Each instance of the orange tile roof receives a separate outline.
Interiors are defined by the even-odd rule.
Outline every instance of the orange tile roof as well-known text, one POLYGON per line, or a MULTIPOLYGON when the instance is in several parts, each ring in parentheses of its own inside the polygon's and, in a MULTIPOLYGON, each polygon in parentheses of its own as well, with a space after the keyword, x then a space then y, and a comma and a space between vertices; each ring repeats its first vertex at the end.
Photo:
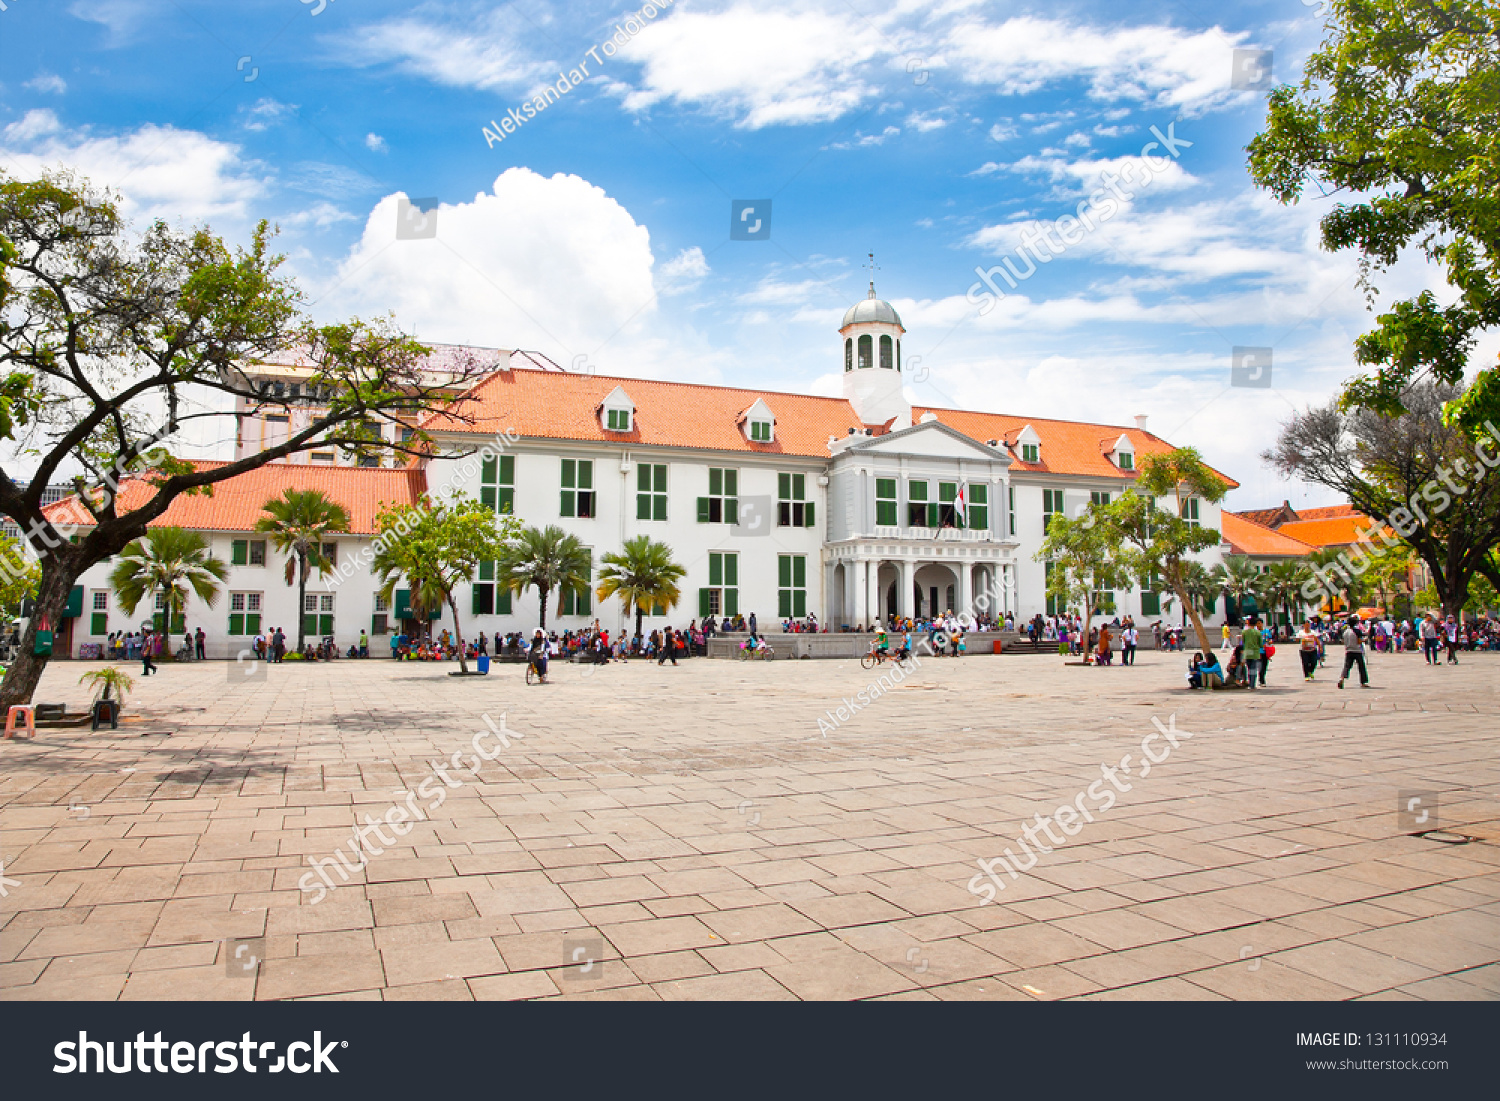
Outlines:
POLYGON ((1285 534, 1284 529, 1274 529, 1250 519, 1247 514, 1223 510, 1221 514, 1221 531, 1225 542, 1229 543, 1232 553, 1239 555, 1287 557, 1307 556, 1314 550, 1313 546, 1285 534))
MULTIPOLYGON (((304 464, 271 463, 214 485, 212 495, 179 495, 162 516, 148 523, 148 527, 175 526, 198 531, 251 531, 263 513, 263 504, 287 488, 321 490, 349 512, 351 534, 374 534, 376 517, 383 504, 413 504, 426 490, 425 474, 420 470, 321 466, 304 464)), ((52 522, 91 527, 93 520, 74 495, 46 507, 43 511, 52 522)), ((143 506, 154 493, 153 487, 137 478, 122 480, 116 506, 123 513, 143 506)), ((222 467, 226 463, 205 461, 193 464, 200 470, 222 467)))
POLYGON ((1334 506, 1307 508, 1295 510, 1297 519, 1301 521, 1314 520, 1321 520, 1353 517, 1363 519, 1363 515, 1355 510, 1351 505, 1344 504, 1334 506))
POLYGON ((476 384, 452 413, 437 413, 422 422, 424 430, 493 434, 511 429, 523 437, 626 443, 827 458, 829 436, 846 437, 850 428, 864 428, 849 402, 842 399, 632 378, 616 378, 521 369, 497 372, 476 384), (601 403, 617 386, 623 388, 636 407, 630 432, 605 431, 598 412, 601 403), (773 443, 750 442, 736 421, 758 399, 764 399, 776 418, 773 443))
MULTIPOLYGON (((1370 526, 1368 518, 1343 505, 1335 507, 1348 509, 1347 513, 1330 518, 1304 519, 1283 524, 1277 530, 1316 547, 1352 545, 1358 541, 1358 532, 1370 526)), ((1306 510, 1310 512, 1330 510, 1306 510)))
MULTIPOLYGON (((1134 478, 1134 471, 1122 471, 1108 457, 1108 450, 1122 433, 1134 444, 1137 466, 1144 455, 1170 453, 1174 446, 1151 433, 1138 428, 932 407, 913 407, 913 420, 919 420, 927 411, 935 414, 939 421, 980 442, 998 438, 1010 444, 1016 457, 1011 470, 1116 478, 1134 478), (1014 445, 1017 436, 1029 424, 1041 439, 1038 464, 1022 462, 1014 445)), ((1239 484, 1217 471, 1232 489, 1239 484)))

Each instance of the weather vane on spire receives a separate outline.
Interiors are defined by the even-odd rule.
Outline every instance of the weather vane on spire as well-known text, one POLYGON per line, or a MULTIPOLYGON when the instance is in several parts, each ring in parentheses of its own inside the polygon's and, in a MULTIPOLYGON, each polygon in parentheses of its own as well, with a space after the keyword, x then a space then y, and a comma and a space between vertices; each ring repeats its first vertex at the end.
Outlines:
POLYGON ((876 265, 873 252, 868 253, 868 262, 867 266, 870 272, 870 278, 868 298, 872 299, 876 298, 876 294, 873 277, 875 271, 878 270, 878 265, 876 265))

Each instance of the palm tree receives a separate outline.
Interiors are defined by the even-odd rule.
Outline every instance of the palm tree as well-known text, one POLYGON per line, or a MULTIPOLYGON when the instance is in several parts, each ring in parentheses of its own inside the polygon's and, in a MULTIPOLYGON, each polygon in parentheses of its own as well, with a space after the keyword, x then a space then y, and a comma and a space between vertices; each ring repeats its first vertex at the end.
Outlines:
POLYGON ((1280 606, 1289 626, 1295 622, 1296 617, 1293 613, 1294 605, 1299 608, 1306 602, 1300 593, 1305 585, 1314 578, 1311 569, 1304 561, 1289 559, 1273 563, 1265 575, 1264 594, 1271 603, 1280 606))
POLYGON ((321 576, 332 572, 333 564, 323 554, 324 539, 328 534, 349 531, 349 516, 343 506, 331 500, 321 490, 300 490, 287 488, 281 497, 271 498, 261 508, 267 514, 257 521, 255 530, 269 535, 276 550, 288 556, 285 571, 286 584, 298 583, 297 650, 305 649, 305 599, 309 568, 316 569, 321 576))
POLYGON ((1223 564, 1213 568, 1211 575, 1221 590, 1234 600, 1237 613, 1242 612, 1247 598, 1255 598, 1261 594, 1263 580, 1259 568, 1248 556, 1230 555, 1225 558, 1223 564))
MULTIPOLYGON (((126 614, 131 616, 146 598, 155 594, 164 595, 163 620, 164 633, 171 634, 173 620, 184 616, 189 587, 206 605, 215 605, 220 592, 219 585, 228 578, 228 564, 210 553, 208 543, 201 534, 176 527, 161 527, 149 530, 145 536, 132 542, 121 551, 118 562, 109 575, 110 585, 126 614)), ((162 656, 170 657, 169 646, 162 656)))
MULTIPOLYGON (((1201 563, 1194 560, 1187 560, 1182 563, 1182 578, 1184 591, 1191 601, 1195 609, 1204 608, 1219 595, 1221 588, 1219 583, 1208 569, 1201 563)), ((1183 627, 1187 625, 1190 609, 1186 606, 1182 607, 1183 627)), ((1200 644, 1204 636, 1200 633, 1200 644)))
MULTIPOLYGON (((1361 576, 1363 569, 1357 572, 1349 568, 1350 560, 1347 549, 1336 546, 1316 548, 1309 557, 1310 565, 1321 571, 1320 576, 1326 579, 1327 586, 1331 588, 1332 596, 1344 601, 1346 611, 1351 612, 1358 607, 1364 584, 1361 576)), ((1329 600, 1329 612, 1338 611, 1329 600)))
POLYGON ((554 590, 559 593, 559 614, 561 614, 561 594, 568 589, 586 589, 591 582, 592 563, 590 554, 575 537, 556 525, 550 525, 543 529, 532 526, 525 527, 508 543, 497 561, 497 583, 518 595, 533 586, 539 592, 540 628, 545 630, 547 596, 554 590))
POLYGON ((622 553, 603 554, 597 596, 601 601, 618 594, 627 609, 635 609, 635 637, 642 636, 642 619, 647 607, 652 605, 675 606, 681 595, 677 583, 686 575, 686 570, 673 561, 671 548, 664 543, 654 542, 645 534, 625 542, 622 553))

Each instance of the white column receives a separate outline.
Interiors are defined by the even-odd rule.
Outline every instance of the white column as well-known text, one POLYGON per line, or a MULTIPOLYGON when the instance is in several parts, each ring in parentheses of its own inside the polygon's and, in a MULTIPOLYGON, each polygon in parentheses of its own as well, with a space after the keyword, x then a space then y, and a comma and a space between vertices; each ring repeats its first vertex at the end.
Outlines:
POLYGON ((956 617, 969 611, 968 600, 970 563, 966 558, 960 558, 956 564, 957 582, 955 593, 955 602, 956 606, 953 610, 956 617))
POLYGON ((863 560, 859 560, 854 564, 855 582, 855 614, 854 618, 856 626, 868 624, 869 592, 868 579, 869 563, 863 560))
POLYGON ((913 564, 910 560, 904 559, 898 563, 898 589, 897 614, 903 617, 910 617, 912 613, 913 591, 913 564))

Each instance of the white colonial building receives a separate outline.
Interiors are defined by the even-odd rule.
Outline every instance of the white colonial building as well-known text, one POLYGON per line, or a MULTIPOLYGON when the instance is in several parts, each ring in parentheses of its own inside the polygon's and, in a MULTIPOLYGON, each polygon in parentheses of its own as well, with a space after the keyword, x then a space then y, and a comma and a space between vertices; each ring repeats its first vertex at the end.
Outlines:
MULTIPOLYGON (((438 446, 426 461, 398 469, 360 469, 329 460, 274 464, 219 487, 212 498, 179 498, 160 522, 203 530, 233 568, 224 599, 213 609, 191 604, 186 625, 205 624, 213 657, 235 654, 252 627, 282 627, 295 638, 296 614, 308 616, 309 634, 333 634, 345 648, 367 630, 375 653, 383 652, 389 633, 416 628, 400 592, 390 608, 378 601, 374 578, 360 566, 380 503, 408 502, 455 487, 535 526, 559 525, 590 548, 595 562, 642 533, 669 545, 687 573, 678 607, 651 609, 646 629, 715 615, 756 614, 762 626, 811 612, 833 630, 886 617, 951 610, 1025 619, 1048 610, 1045 563, 1033 560, 1051 514, 1077 512, 1131 488, 1139 456, 1171 450, 1138 416, 1129 427, 910 405, 903 388, 902 320, 870 285, 869 296, 848 310, 839 331, 844 387, 841 398, 570 373, 526 355, 492 352, 496 368, 465 394, 460 415, 437 415, 421 424, 438 446), (355 529, 335 547, 344 577, 313 580, 303 610, 282 580, 282 563, 252 531, 261 503, 287 486, 322 489, 352 512, 355 529)), ((464 636, 532 629, 539 618, 534 590, 516 597, 497 589, 493 569, 485 569, 465 598, 464 636)), ((112 611, 105 562, 83 577, 59 656, 140 622, 112 611)), ((589 590, 554 595, 547 621, 559 629, 584 627, 597 619, 616 632, 634 617, 614 599, 600 605, 589 590)), ((1115 612, 1149 622, 1163 613, 1159 593, 1134 590, 1110 594, 1115 612)), ((243 410, 240 449, 265 438, 263 419, 289 414, 265 407, 243 410)), ((1206 527, 1220 528, 1219 506, 1194 500, 1187 513, 1206 527)), ((84 520, 75 503, 53 505, 61 519, 84 520)), ((297 364, 277 363, 274 370, 296 376, 297 364)), ((453 626, 446 611, 433 629, 453 626)))

